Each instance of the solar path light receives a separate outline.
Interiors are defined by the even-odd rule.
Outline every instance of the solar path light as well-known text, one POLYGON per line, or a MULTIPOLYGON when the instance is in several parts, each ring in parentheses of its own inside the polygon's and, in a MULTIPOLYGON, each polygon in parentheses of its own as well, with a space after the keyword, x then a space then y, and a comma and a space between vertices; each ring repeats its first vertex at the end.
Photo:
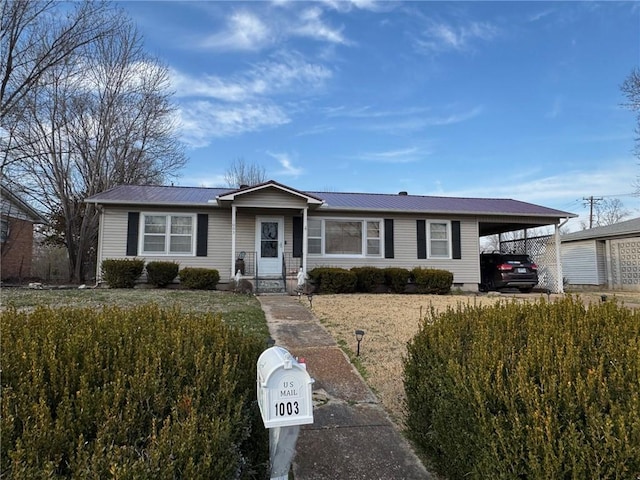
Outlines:
POLYGON ((357 342, 357 351, 356 356, 359 356, 360 354, 360 344, 362 340, 365 333, 363 330, 358 330, 360 329, 356 330, 355 329, 355 334, 357 342))

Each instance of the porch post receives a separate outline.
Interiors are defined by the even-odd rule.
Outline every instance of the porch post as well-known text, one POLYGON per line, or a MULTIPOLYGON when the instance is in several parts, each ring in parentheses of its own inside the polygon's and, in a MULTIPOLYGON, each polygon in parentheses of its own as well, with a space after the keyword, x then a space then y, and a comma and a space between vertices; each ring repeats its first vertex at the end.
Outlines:
POLYGON ((236 205, 232 205, 231 231, 231 261, 230 266, 231 274, 230 278, 234 278, 236 272, 234 271, 235 267, 236 251, 236 221, 237 209, 236 205))
POLYGON ((308 207, 303 208, 303 236, 302 243, 303 241, 302 250, 302 269, 305 274, 307 273, 307 261, 308 239, 308 228, 307 224, 308 218, 308 207))
POLYGON ((560 229, 559 224, 555 224, 555 239, 556 261, 556 275, 557 293, 561 294, 564 293, 563 284, 563 276, 561 260, 561 252, 560 229))

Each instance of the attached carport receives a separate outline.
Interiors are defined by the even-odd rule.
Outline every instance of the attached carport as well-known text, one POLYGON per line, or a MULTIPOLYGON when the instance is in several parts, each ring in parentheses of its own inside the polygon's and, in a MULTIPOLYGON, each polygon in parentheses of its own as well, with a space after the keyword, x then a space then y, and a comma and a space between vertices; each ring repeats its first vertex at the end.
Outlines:
POLYGON ((553 293, 564 293, 561 258, 560 229, 568 220, 577 215, 561 212, 566 216, 561 217, 556 214, 552 216, 528 216, 508 217, 498 219, 494 216, 479 219, 478 224, 479 237, 481 238, 495 235, 499 236, 499 250, 504 253, 514 253, 530 255, 539 268, 539 287, 553 293), (509 239, 504 238, 506 233, 514 233, 513 238, 509 239), (549 228, 553 228, 553 233, 548 233, 549 228))

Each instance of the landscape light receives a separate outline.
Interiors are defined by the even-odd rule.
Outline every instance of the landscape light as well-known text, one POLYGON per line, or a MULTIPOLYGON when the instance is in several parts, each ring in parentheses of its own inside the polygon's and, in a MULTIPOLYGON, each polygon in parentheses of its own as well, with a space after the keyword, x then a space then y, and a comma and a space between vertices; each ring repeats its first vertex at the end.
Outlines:
POLYGON ((357 351, 356 356, 359 356, 360 354, 360 344, 362 340, 365 333, 363 330, 355 330, 355 334, 357 342, 357 351))

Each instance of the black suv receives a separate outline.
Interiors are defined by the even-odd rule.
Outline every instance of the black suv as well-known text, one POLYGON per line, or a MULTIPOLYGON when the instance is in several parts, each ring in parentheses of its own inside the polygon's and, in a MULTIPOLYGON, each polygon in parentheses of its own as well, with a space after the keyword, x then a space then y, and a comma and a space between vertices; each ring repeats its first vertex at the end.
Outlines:
POLYGON ((480 258, 481 282, 480 291, 497 290, 509 287, 517 288, 524 293, 530 292, 538 282, 537 266, 528 255, 516 254, 494 253, 481 253, 480 258))

